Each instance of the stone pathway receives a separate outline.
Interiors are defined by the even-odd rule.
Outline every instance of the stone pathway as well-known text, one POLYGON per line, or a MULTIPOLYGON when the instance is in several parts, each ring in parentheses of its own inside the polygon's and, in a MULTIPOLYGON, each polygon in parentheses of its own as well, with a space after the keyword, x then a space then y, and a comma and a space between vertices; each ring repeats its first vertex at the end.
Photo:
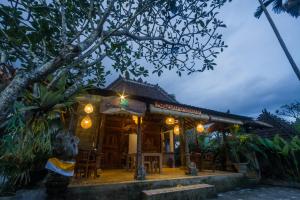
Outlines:
POLYGON ((215 200, 300 200, 300 189, 289 188, 281 187, 274 187, 262 186, 257 188, 249 189, 244 189, 232 191, 227 192, 218 194, 218 198, 212 199, 215 200))

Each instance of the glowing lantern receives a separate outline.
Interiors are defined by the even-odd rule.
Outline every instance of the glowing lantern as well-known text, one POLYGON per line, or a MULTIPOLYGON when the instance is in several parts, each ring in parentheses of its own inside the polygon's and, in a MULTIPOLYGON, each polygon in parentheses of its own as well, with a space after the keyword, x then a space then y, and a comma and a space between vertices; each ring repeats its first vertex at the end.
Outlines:
POLYGON ((174 133, 175 135, 179 135, 180 133, 180 129, 179 125, 175 125, 174 129, 174 133))
MULTIPOLYGON (((133 114, 132 119, 135 123, 136 124, 138 124, 138 116, 134 115, 133 114)), ((140 123, 142 123, 142 116, 141 119, 140 123)))
POLYGON ((198 133, 202 133, 205 129, 203 125, 199 123, 196 128, 196 129, 198 133))
POLYGON ((175 123, 175 119, 172 117, 167 117, 165 121, 166 124, 169 125, 173 125, 175 123))
POLYGON ((92 104, 86 104, 84 108, 84 111, 88 114, 92 113, 93 112, 93 108, 92 104))
POLYGON ((90 117, 89 116, 85 116, 82 120, 81 123, 81 127, 84 129, 89 129, 92 125, 92 121, 90 117))

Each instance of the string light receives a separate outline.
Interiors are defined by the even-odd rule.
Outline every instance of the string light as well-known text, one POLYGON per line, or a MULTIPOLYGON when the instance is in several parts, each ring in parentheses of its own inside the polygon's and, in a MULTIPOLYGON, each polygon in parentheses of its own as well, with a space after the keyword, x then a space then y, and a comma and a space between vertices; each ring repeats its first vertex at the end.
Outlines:
POLYGON ((196 129, 198 133, 202 133, 205 129, 203 125, 200 123, 199 123, 196 128, 196 129))
POLYGON ((172 117, 167 117, 165 121, 166 124, 169 125, 173 125, 175 123, 175 119, 172 117))
POLYGON ((180 133, 180 129, 179 125, 175 125, 174 128, 174 133, 175 135, 179 135, 180 133))
POLYGON ((88 103, 90 104, 86 104, 84 108, 84 111, 88 114, 92 113, 94 109, 93 108, 92 104, 88 103))
POLYGON ((88 115, 84 117, 81 121, 81 127, 84 129, 89 129, 92 125, 92 120, 91 119, 88 115))

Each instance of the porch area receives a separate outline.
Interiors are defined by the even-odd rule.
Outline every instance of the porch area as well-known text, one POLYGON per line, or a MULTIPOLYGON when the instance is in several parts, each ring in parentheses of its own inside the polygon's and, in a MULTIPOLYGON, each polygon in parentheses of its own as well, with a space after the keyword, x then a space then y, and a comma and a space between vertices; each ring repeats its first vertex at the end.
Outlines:
MULTIPOLYGON (((65 195, 69 199, 75 199, 109 200, 113 199, 124 200, 144 200, 148 199, 143 194, 147 191, 159 190, 163 193, 172 190, 180 191, 183 188, 192 188, 199 185, 210 185, 213 189, 215 194, 231 190, 237 187, 245 187, 256 183, 246 178, 243 174, 218 171, 213 172, 209 170, 201 172, 196 176, 191 176, 185 175, 185 170, 178 168, 163 168, 162 173, 160 174, 151 174, 147 175, 146 180, 135 180, 133 176, 133 172, 127 172, 129 171, 119 169, 115 170, 103 170, 101 177, 94 179, 85 179, 73 180, 69 187, 68 193, 65 195)), ((194 191, 187 189, 185 198, 194 191)), ((198 191, 202 194, 207 192, 205 188, 198 191)), ((166 199, 171 199, 172 195, 165 195, 166 199)), ((163 199, 161 198, 153 198, 156 199, 163 199)))
MULTIPOLYGON (((91 177, 89 178, 73 178, 71 184, 71 186, 75 186, 94 185, 104 185, 116 183, 122 183, 139 182, 134 179, 134 171, 130 171, 123 169, 105 169, 107 170, 102 170, 98 178, 91 177)), ((218 177, 237 174, 232 172, 220 171, 204 170, 198 173, 198 176, 194 176, 186 175, 185 172, 186 170, 182 168, 163 168, 161 173, 153 173, 147 174, 147 176, 146 180, 149 181, 160 181, 167 180, 182 179, 186 179, 198 177, 218 177)))

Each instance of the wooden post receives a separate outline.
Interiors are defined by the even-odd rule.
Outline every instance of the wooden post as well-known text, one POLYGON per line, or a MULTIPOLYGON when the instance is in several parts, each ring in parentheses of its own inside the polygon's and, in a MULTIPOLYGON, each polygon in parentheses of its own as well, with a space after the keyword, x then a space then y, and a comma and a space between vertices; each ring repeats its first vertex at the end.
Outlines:
POLYGON ((181 122, 180 125, 181 134, 182 134, 184 139, 184 143, 185 149, 184 148, 185 156, 185 166, 188 168, 190 164, 190 157, 189 148, 187 135, 186 135, 184 127, 184 121, 183 119, 179 122, 181 122))
POLYGON ((141 122, 141 118, 142 117, 138 116, 137 131, 137 146, 136 163, 136 168, 134 178, 137 180, 144 180, 146 175, 145 172, 144 165, 142 159, 142 139, 141 122))
POLYGON ((101 160, 103 148, 103 143, 105 126, 106 116, 107 115, 103 114, 101 116, 100 123, 97 136, 97 141, 96 139, 97 143, 96 147, 97 149, 97 154, 101 156, 97 156, 97 168, 100 169, 101 169, 101 160))
POLYGON ((186 165, 185 162, 186 164, 185 159, 185 144, 184 135, 182 133, 179 135, 180 143, 180 154, 181 166, 183 169, 186 165))

